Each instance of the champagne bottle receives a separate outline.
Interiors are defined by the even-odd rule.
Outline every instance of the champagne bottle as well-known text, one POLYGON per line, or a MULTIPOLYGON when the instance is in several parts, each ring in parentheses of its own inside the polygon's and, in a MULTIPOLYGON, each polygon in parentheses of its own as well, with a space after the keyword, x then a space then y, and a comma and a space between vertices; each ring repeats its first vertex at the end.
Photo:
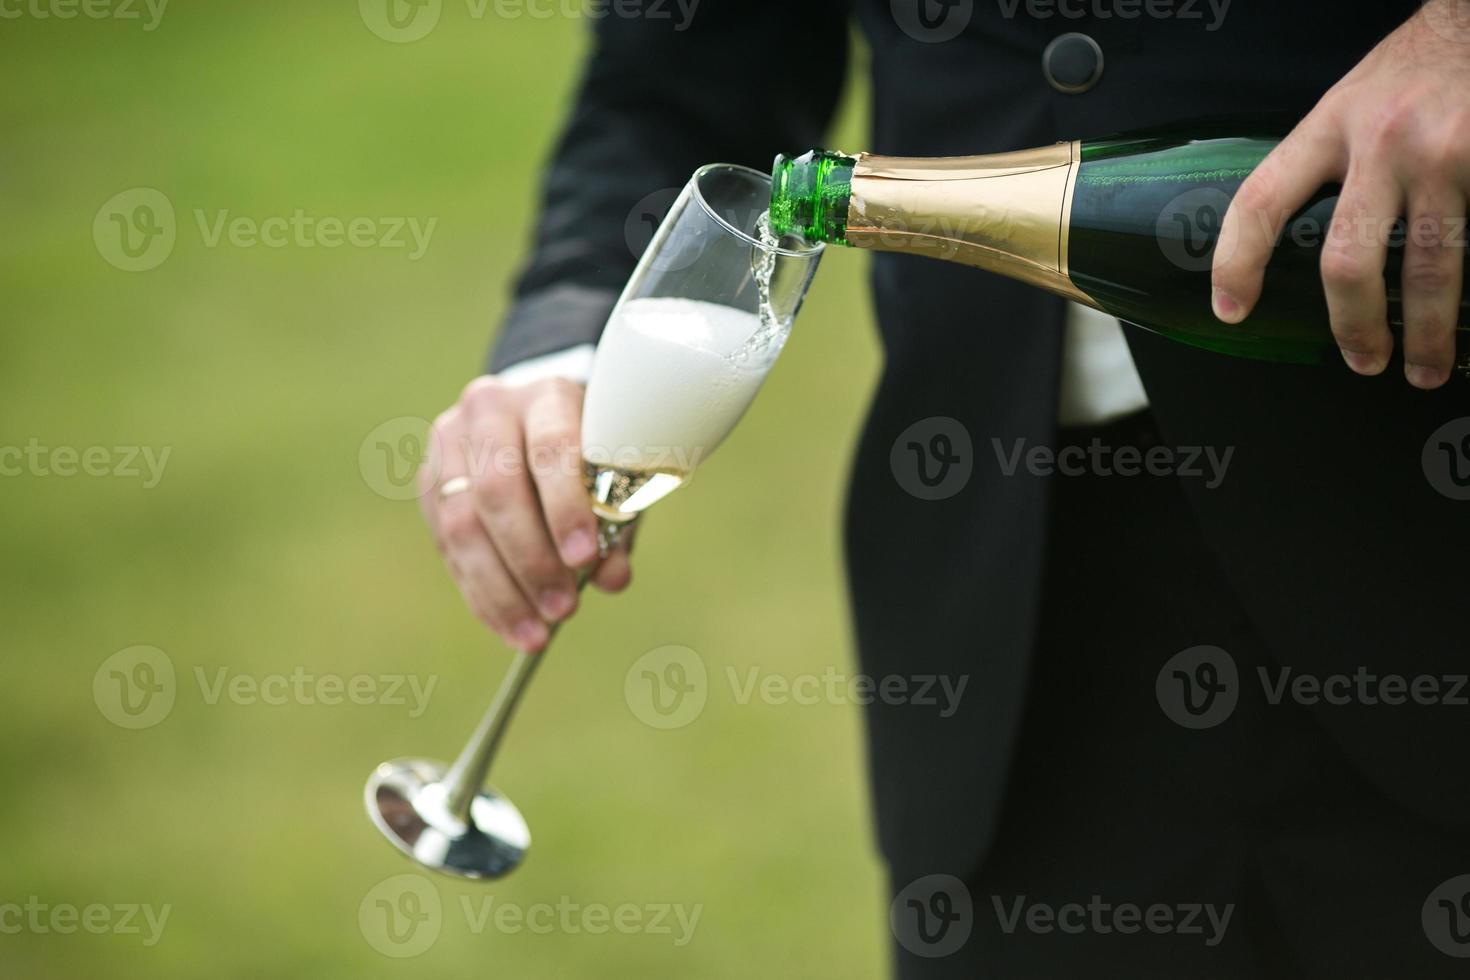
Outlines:
MULTIPOLYGON (((773 231, 841 245, 930 256, 978 267, 1032 284, 1176 340, 1213 351, 1277 362, 1314 363, 1335 350, 1318 266, 1340 188, 1326 186, 1289 220, 1267 267, 1263 295, 1249 317, 1236 326, 1217 321, 1210 309, 1212 260, 1225 212, 1243 181, 1280 141, 1271 137, 1192 138, 1173 134, 1058 144, 1040 149, 973 157, 905 158, 814 151, 798 158, 776 158, 770 212, 773 231)), ((1405 230, 1401 221, 1391 237, 1386 270, 1391 327, 1402 329, 1400 281, 1405 230)), ((1470 273, 1467 269, 1458 325, 1459 369, 1470 370, 1470 273)), ((1464 224, 1437 232, 1464 244, 1464 224)))

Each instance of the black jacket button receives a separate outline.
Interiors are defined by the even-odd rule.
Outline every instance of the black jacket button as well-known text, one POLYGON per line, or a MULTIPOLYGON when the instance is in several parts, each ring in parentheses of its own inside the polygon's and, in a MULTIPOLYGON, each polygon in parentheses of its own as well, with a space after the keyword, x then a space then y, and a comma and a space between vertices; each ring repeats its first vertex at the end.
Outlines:
POLYGON ((1043 70, 1049 84, 1058 91, 1068 94, 1081 94, 1093 88, 1102 77, 1104 66, 1103 52, 1097 42, 1089 35, 1074 32, 1061 35, 1052 40, 1043 53, 1043 70))

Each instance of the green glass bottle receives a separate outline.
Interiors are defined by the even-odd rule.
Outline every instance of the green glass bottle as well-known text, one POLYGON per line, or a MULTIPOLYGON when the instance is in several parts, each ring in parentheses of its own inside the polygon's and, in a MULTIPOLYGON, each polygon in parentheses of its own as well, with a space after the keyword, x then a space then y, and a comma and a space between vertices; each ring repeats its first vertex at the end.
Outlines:
MULTIPOLYGON (((770 210, 773 231, 840 245, 925 255, 975 266, 1036 285, 1173 339, 1213 351, 1279 362, 1314 363, 1335 352, 1319 270, 1321 249, 1330 228, 1338 187, 1325 187, 1289 221, 1267 269, 1263 297, 1247 319, 1235 326, 1218 321, 1210 312, 1211 266, 1224 213, 1243 181, 1279 142, 1275 137, 1189 137, 1172 134, 1061 144, 1036 150, 962 158, 896 158, 814 151, 798 158, 776 158, 770 210)), ((1391 239, 1386 269, 1391 327, 1402 327, 1399 283, 1403 249, 1402 232, 1391 239)), ((1470 294, 1460 300, 1459 368, 1470 369, 1470 294)))

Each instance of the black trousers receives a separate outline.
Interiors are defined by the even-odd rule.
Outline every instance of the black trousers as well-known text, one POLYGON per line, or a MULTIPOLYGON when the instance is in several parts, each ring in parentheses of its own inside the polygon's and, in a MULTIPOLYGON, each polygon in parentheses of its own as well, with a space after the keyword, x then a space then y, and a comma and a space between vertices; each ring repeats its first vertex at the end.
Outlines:
MULTIPOLYGON (((1449 926, 1470 942, 1470 909, 1433 898, 1437 887, 1470 871, 1470 843, 1387 801, 1354 770, 1315 719, 1316 707, 1288 694, 1271 703, 1282 678, 1199 533, 1178 476, 1103 476, 1056 476, 1049 525, 1042 618, 1018 747, 1002 808, 997 839, 983 865, 968 875, 892 882, 896 972, 902 978, 982 977, 997 980, 1315 978, 1382 980, 1470 976, 1470 962, 1444 953, 1430 935, 1449 926)), ((1104 428, 1064 432, 1060 444, 1151 447, 1158 438, 1146 413, 1104 428)), ((1470 710, 1405 704, 1381 711, 1470 710)), ((1463 751, 1463 746, 1425 746, 1426 751, 1463 751)))

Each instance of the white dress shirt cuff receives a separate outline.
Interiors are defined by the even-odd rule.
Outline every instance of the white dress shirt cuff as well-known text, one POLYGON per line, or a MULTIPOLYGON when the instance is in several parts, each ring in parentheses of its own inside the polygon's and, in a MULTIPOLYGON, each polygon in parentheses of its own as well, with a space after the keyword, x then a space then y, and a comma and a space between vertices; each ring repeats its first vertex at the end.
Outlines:
POLYGON ((524 385, 551 378, 565 378, 585 385, 590 378, 595 348, 594 344, 582 344, 559 351, 531 358, 513 365, 499 372, 496 376, 498 380, 511 385, 524 385))

